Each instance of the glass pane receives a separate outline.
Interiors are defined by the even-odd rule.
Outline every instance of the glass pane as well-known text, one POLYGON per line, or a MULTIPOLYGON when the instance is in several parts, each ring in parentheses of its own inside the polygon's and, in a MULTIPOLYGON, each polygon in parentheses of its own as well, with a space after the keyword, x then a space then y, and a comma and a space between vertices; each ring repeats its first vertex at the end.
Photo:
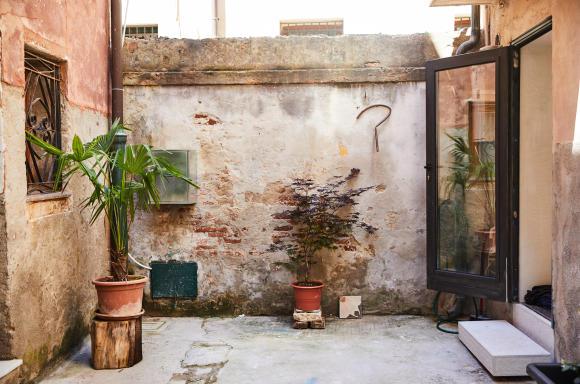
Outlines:
POLYGON ((157 186, 160 193, 162 202, 165 203, 184 203, 188 202, 189 198, 189 185, 185 182, 181 180, 170 176, 163 179, 159 178, 157 181, 157 186))
POLYGON ((439 71, 436 75, 437 105, 438 207, 439 226, 438 251, 438 269, 488 276, 496 276, 496 233, 495 174, 495 62, 478 65, 439 71))
MULTIPOLYGON (((185 203, 189 201, 189 186, 186 182, 171 176, 167 176, 164 178, 157 178, 157 184, 161 197, 161 201, 164 203, 185 203)), ((164 158, 170 162, 174 167, 178 169, 186 175, 189 175, 188 152, 183 150, 170 150, 166 151, 160 150, 155 150, 154 152, 156 156, 164 158)))

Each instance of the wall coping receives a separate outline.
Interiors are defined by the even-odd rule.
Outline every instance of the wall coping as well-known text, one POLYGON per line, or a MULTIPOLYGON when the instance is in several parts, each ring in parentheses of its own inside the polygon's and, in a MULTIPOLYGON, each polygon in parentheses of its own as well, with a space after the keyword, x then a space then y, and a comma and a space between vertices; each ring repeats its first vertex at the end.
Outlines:
POLYGON ((326 84, 349 83, 375 83, 398 82, 419 82, 425 80, 425 71, 423 67, 402 67, 398 68, 373 68, 351 69, 317 69, 295 70, 259 70, 237 71, 204 71, 170 72, 157 71, 153 72, 125 72, 124 77, 124 86, 154 86, 158 85, 167 86, 192 85, 251 85, 270 84, 274 85, 293 84, 326 84))
POLYGON ((198 40, 157 38, 149 39, 128 39, 124 47, 124 84, 130 86, 179 85, 232 85, 255 84, 320 84, 343 83, 371 83, 424 81, 424 66, 426 61, 437 57, 437 53, 428 34, 397 35, 378 35, 348 35, 335 37, 321 36, 305 36, 205 39, 198 40))

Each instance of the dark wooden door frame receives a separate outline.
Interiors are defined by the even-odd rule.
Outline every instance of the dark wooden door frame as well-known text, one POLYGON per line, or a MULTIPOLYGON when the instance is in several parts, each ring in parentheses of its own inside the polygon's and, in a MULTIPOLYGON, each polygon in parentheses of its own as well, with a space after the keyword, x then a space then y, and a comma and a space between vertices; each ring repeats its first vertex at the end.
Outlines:
POLYGON ((521 48, 552 30, 552 20, 550 16, 541 23, 513 40, 508 48, 503 48, 503 54, 494 57, 494 50, 487 51, 436 60, 427 63, 427 99, 432 101, 427 103, 427 180, 427 264, 428 288, 510 302, 518 301, 519 271, 519 190, 520 70, 519 65, 521 48), (498 222, 498 250, 497 275, 495 279, 495 289, 489 289, 490 278, 475 275, 437 270, 438 213, 437 208, 437 169, 435 103, 435 72, 442 69, 479 64, 496 61, 496 89, 498 97, 496 99, 496 136, 498 152, 497 169, 502 175, 498 175, 498 184, 496 188, 496 198, 498 222), (498 131, 503 129, 503 135, 498 131))
POLYGON ((426 165, 427 203, 427 286, 431 289, 459 294, 498 300, 506 300, 506 261, 510 258, 511 204, 510 167, 505 166, 510 162, 509 151, 510 100, 509 96, 511 57, 509 47, 505 47, 429 61, 426 66, 427 90, 427 127, 426 138, 427 142, 426 165), (438 194, 437 185, 438 177, 436 115, 436 73, 441 70, 465 67, 488 63, 496 63, 496 180, 496 233, 497 237, 496 254, 496 277, 491 277, 465 273, 440 270, 437 268, 438 248, 438 194))
POLYGON ((511 256, 508 260, 507 270, 508 276, 508 302, 519 302, 519 178, 520 154, 519 149, 520 127, 520 52, 521 48, 537 39, 552 30, 552 18, 548 17, 547 19, 515 39, 510 44, 512 57, 510 89, 511 98, 510 109, 510 145, 511 163, 510 180, 513 216, 511 226, 511 234, 512 238, 511 247, 511 256))

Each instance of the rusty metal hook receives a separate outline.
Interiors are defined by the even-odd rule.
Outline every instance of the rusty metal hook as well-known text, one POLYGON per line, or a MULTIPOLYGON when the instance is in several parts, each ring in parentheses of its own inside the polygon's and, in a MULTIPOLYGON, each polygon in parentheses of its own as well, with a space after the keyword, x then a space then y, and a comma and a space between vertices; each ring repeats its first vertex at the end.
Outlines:
POLYGON ((392 108, 387 105, 383 104, 375 104, 368 106, 359 112, 358 116, 357 114, 356 120, 357 120, 367 111, 373 108, 380 107, 386 108, 388 111, 387 115, 377 124, 375 125, 374 130, 374 134, 375 146, 376 152, 379 152, 378 131, 378 127, 385 122, 390 116, 392 112, 392 108))

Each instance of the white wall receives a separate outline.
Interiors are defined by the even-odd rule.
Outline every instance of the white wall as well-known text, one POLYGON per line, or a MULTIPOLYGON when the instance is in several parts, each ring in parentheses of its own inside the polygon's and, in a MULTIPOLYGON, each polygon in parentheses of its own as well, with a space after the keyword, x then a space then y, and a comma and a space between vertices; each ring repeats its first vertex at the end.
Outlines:
POLYGON ((519 283, 519 299, 523 302, 526 291, 536 285, 551 284, 552 210, 552 103, 551 32, 522 48, 521 53, 520 120, 520 190, 519 283))

